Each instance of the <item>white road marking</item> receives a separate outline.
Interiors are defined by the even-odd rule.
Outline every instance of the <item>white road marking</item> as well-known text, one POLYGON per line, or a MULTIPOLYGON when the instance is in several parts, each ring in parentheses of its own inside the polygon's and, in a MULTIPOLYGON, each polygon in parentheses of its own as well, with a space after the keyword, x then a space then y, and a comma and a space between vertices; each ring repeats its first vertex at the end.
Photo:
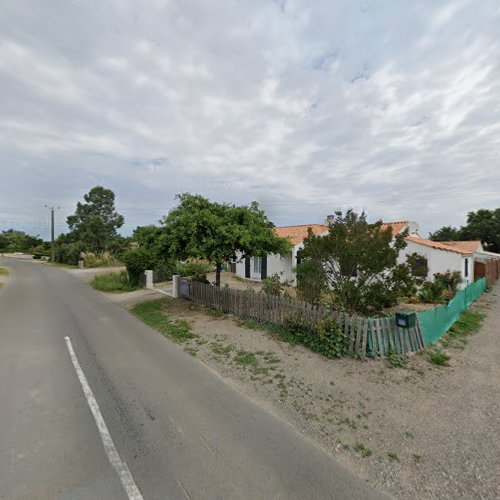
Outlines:
POLYGON ((81 367, 72 345, 70 338, 66 335, 65 340, 71 359, 89 406, 94 417, 105 451, 110 463, 116 471, 120 479, 129 500, 143 500, 142 495, 135 483, 126 463, 120 458, 108 429, 100 411, 98 404, 89 385, 81 367))

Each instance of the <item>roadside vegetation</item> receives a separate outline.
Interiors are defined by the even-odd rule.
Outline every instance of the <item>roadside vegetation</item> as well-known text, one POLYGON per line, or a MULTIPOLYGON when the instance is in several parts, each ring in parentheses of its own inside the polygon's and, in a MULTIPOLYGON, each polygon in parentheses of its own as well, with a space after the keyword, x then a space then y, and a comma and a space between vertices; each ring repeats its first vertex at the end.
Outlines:
POLYGON ((137 284, 131 282, 126 271, 122 271, 118 272, 113 272, 97 275, 90 281, 90 285, 94 288, 100 291, 105 292, 123 293, 133 291, 139 288, 137 284))
POLYGON ((9 273, 8 269, 1 267, 0 268, 0 276, 8 276, 9 274, 9 273))

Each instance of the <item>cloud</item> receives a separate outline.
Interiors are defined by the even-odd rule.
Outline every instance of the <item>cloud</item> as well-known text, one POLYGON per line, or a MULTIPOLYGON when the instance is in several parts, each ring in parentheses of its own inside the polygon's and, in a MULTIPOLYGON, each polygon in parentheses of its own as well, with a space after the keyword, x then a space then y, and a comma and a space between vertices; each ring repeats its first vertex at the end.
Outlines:
POLYGON ((174 204, 174 193, 189 191, 237 204, 259 200, 277 224, 319 222, 335 209, 351 207, 367 210, 371 217, 416 219, 426 231, 447 224, 461 224, 468 210, 498 205, 500 108, 500 41, 497 36, 500 8, 494 0, 433 2, 317 1, 168 1, 128 2, 81 0, 51 2, 50 6, 28 0, 0 5, 0 164, 0 230, 15 224, 46 235, 44 203, 61 205, 60 222, 89 188, 100 183, 116 191, 119 209, 126 217, 128 232, 136 225, 155 222, 174 204))

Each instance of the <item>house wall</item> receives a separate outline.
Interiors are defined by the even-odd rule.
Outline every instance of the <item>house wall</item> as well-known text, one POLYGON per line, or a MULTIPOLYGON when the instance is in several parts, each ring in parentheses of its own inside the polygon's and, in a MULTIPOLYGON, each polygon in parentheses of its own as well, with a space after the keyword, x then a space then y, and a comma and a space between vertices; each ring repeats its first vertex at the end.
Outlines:
MULTIPOLYGON (((294 266, 292 265, 293 257, 292 253, 282 257, 278 255, 267 255, 267 276, 270 276, 274 274, 283 272, 282 281, 287 280, 292 280, 296 279, 292 270, 294 266)), ((245 280, 245 261, 240 255, 240 260, 236 264, 236 274, 245 280)), ((254 273, 254 258, 251 256, 250 263, 250 279, 255 280, 261 280, 260 273, 254 273)))
POLYGON ((453 271, 457 270, 461 272, 464 281, 460 287, 463 288, 468 284, 474 282, 474 254, 464 255, 455 252, 437 249, 421 245, 415 242, 407 241, 407 247, 401 251, 397 261, 403 264, 406 260, 406 256, 415 252, 427 258, 428 266, 428 271, 427 280, 433 280, 434 274, 445 272, 449 270, 453 271), (469 261, 468 266, 469 273, 467 278, 464 277, 465 267, 465 261, 466 257, 469 261))

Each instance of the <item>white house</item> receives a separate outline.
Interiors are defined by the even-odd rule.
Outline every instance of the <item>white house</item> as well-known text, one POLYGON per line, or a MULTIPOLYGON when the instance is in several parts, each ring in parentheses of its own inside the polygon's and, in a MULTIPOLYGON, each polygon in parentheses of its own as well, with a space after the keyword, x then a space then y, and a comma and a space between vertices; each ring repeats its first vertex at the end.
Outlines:
POLYGON ((474 269, 475 251, 479 248, 480 242, 472 241, 438 242, 412 235, 406 238, 407 243, 407 247, 401 251, 398 261, 402 263, 406 261, 406 257, 411 254, 416 253, 426 259, 428 272, 426 279, 433 280, 434 274, 449 271, 458 271, 462 274, 463 282, 459 288, 463 288, 474 281, 474 269))
MULTIPOLYGON (((281 273, 282 280, 287 280, 295 282, 295 274, 294 270, 297 265, 297 253, 303 246, 303 241, 307 237, 309 227, 315 235, 323 235, 327 234, 329 228, 328 224, 329 220, 327 217, 326 224, 310 224, 280 227, 273 228, 278 236, 289 240, 293 245, 290 253, 284 256, 274 255, 270 255, 262 257, 248 257, 237 262, 233 266, 234 272, 241 278, 260 281, 276 273, 281 273)), ((392 228, 394 236, 408 228, 409 234, 417 234, 418 225, 409 221, 401 221, 397 222, 384 222, 381 229, 392 228)))
POLYGON ((284 256, 276 255, 269 255, 262 257, 247 257, 235 263, 235 273, 242 278, 253 280, 261 280, 276 273, 283 273, 281 277, 284 280, 295 281, 295 274, 293 270, 297 265, 297 251, 303 247, 303 242, 308 234, 308 228, 310 227, 315 235, 322 235, 328 233, 328 226, 320 224, 308 224, 302 225, 279 227, 274 228, 275 232, 279 237, 287 239, 293 244, 291 252, 284 256))

